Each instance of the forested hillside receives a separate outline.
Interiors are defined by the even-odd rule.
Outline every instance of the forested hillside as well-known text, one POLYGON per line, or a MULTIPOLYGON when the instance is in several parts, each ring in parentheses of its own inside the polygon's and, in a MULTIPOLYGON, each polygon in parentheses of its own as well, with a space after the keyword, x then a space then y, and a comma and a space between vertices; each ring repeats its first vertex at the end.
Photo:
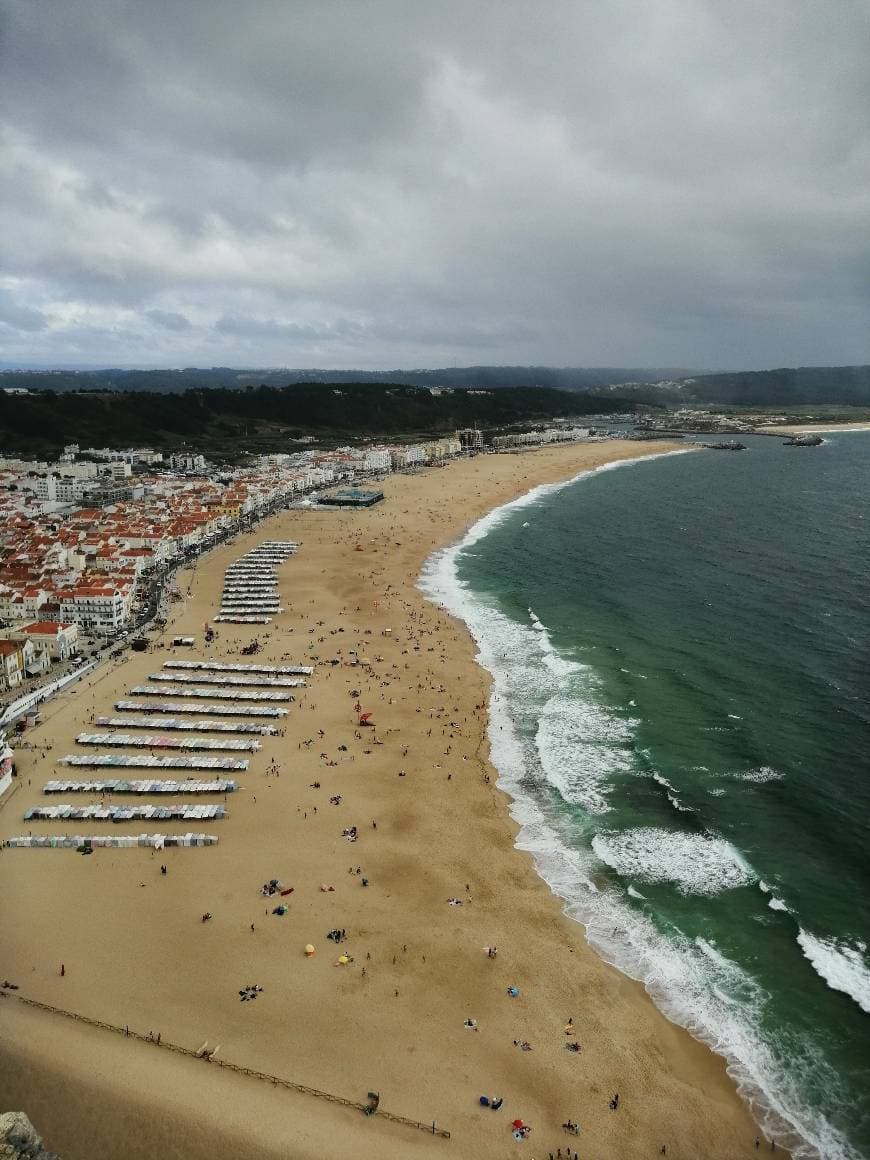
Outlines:
POLYGON ((595 413, 621 414, 631 408, 619 398, 600 398, 542 388, 521 388, 482 392, 458 390, 440 393, 401 384, 299 384, 277 388, 262 386, 236 390, 223 389, 191 390, 178 394, 143 392, 38 392, 0 397, 0 440, 6 450, 47 453, 73 441, 85 446, 151 445, 158 449, 176 447, 186 443, 216 454, 284 448, 288 438, 310 435, 343 441, 377 434, 410 435, 446 432, 476 424, 485 427, 595 413))

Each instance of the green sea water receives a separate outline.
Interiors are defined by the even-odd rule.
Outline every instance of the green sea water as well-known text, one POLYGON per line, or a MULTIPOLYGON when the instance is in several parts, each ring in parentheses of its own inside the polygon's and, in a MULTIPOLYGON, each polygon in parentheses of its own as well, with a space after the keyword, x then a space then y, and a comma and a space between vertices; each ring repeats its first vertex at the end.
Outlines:
POLYGON ((522 826, 519 841, 602 955, 645 983, 660 1008, 728 1058, 731 1072, 767 1132, 800 1157, 870 1157, 870 623, 868 612, 870 433, 840 434, 814 449, 785 447, 775 438, 750 438, 747 452, 703 452, 662 457, 590 475, 562 488, 542 489, 484 519, 461 544, 433 559, 422 582, 425 591, 466 619, 495 678, 491 731, 493 755, 522 826))

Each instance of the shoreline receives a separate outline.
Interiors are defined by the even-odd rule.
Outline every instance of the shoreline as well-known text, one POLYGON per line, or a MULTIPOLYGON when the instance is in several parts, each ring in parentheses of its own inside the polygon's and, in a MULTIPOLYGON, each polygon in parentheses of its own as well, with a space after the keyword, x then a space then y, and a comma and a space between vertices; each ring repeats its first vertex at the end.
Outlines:
MULTIPOLYGON (((93 860, 58 851, 3 851, 10 930, 34 922, 0 970, 36 999, 133 1027, 162 1026, 165 1037, 190 1044, 218 1038, 228 1059, 358 1099, 370 1083, 390 1093, 384 1106, 419 1119, 433 1115, 453 1133, 453 1144, 403 1137, 406 1130, 319 1107, 294 1094, 261 1098, 216 1070, 203 1088, 200 1064, 179 1063, 171 1103, 149 1048, 119 1041, 97 1048, 117 1064, 99 1079, 103 1106, 140 1107, 148 1091, 165 1114, 161 1127, 190 1135, 207 1110, 215 1131, 236 1134, 225 1106, 227 1083, 261 1118, 245 1128, 261 1155, 270 1155, 288 1114, 303 1136, 295 1155, 433 1155, 439 1147, 481 1156, 528 1156, 530 1145, 514 1143, 507 1126, 517 1114, 535 1127, 531 1154, 571 1142, 558 1128, 567 1115, 583 1124, 583 1150, 613 1148, 621 1156, 646 1155, 666 1142, 669 1155, 750 1156, 756 1128, 727 1077, 724 1061, 658 1013, 640 986, 601 961, 521 849, 505 795, 486 780, 488 677, 475 662, 472 638, 414 587, 426 560, 487 513, 538 486, 566 486, 580 471, 663 452, 614 443, 556 448, 527 458, 482 457, 418 476, 388 481, 387 503, 363 513, 284 512, 199 564, 190 599, 174 611, 166 637, 211 617, 223 566, 253 543, 285 535, 303 541, 300 553, 279 569, 286 611, 269 627, 265 661, 323 646, 311 687, 286 719, 286 738, 264 745, 213 851, 170 852, 170 878, 155 883, 153 859, 142 851, 99 851, 93 860), (384 723, 381 749, 365 754, 353 740, 346 697, 353 682, 384 723), (266 918, 252 895, 270 869, 297 886, 289 919, 266 918), (333 968, 322 931, 343 917, 356 960, 351 971, 333 968), (339 736, 353 752, 354 765, 342 758, 334 772, 299 744, 316 723, 332 759, 339 736), (229 1005, 242 972, 267 984, 257 1009, 229 1005), (350 852, 339 839, 341 825, 378 818, 378 828, 350 852), (351 810, 333 810, 308 787, 313 775, 341 789, 351 810), (369 633, 366 650, 385 655, 366 670, 347 666, 348 648, 369 633), (585 1052, 575 1059, 565 1052, 561 1023, 575 1012, 585 1052), (505 1120, 480 1111, 476 1096, 491 1089, 505 1096, 505 1120), (345 874, 350 856, 364 864, 373 888, 363 892, 345 874), (284 779, 263 773, 264 756, 282 762, 284 779), (217 921, 201 931, 195 915, 211 907, 217 921), (510 1045, 518 1033, 536 1049, 527 1057, 510 1045), (52 896, 54 925, 40 915, 39 900, 52 896), (299 948, 311 937, 319 958, 307 963, 299 948), (339 646, 345 663, 327 668, 327 653, 339 646), (55 967, 60 953, 72 966, 62 983, 55 967), (624 1100, 617 1116, 606 1107, 611 1090, 624 1100), (503 992, 508 981, 521 989, 513 1008, 503 992), (481 1033, 468 1035, 461 1021, 479 1018, 481 1033), (461 911, 444 906, 447 894, 465 898, 461 911), (315 884, 332 879, 337 893, 323 896, 315 884), (500 946, 496 963, 480 952, 488 943, 500 946), (159 994, 142 992, 153 978, 162 978, 159 994), (446 512, 442 494, 452 485, 452 510, 446 512), (265 817, 252 791, 270 799, 265 817), (140 1079, 128 1087, 134 1053, 140 1079), (258 914, 255 939, 245 919, 258 914), (340 621, 344 638, 326 636, 340 621), (110 946, 92 945, 97 929, 110 946), (409 776, 395 780, 403 761, 409 776)), ((95 1125, 71 1125, 37 1079, 63 1063, 69 1086, 86 1085, 93 1033, 7 1003, 0 1010, 7 1041, 34 1064, 24 1109, 65 1160, 87 1155, 81 1140, 95 1125)), ((105 712, 109 690, 88 683, 77 705, 65 698, 34 733, 62 753, 88 713, 105 712)), ((112 698, 157 665, 166 652, 111 667, 112 698)), ((252 632, 224 624, 215 657, 230 656, 252 632)), ((30 750, 21 777, 48 778, 52 765, 30 750)), ((126 1142, 129 1156, 147 1155, 148 1133, 126 1142)))
POLYGON ((776 434, 781 432, 785 434, 842 433, 870 431, 870 421, 841 423, 770 426, 759 428, 760 432, 767 434, 776 434))
MULTIPOLYGON (((581 854, 564 843, 524 786, 525 765, 511 713, 505 708, 509 695, 510 672, 497 658, 501 648, 487 634, 491 612, 481 620, 482 605, 458 578, 456 567, 460 553, 480 541, 512 513, 600 473, 639 465, 639 458, 628 458, 587 470, 558 483, 540 485, 484 514, 452 545, 435 551, 427 560, 418 585, 430 601, 449 612, 472 635, 478 650, 476 661, 487 673, 490 681, 488 736, 491 762, 498 774, 497 787, 508 796, 508 811, 518 830, 514 848, 531 855, 536 873, 562 905, 565 916, 582 927, 587 944, 607 964, 641 985, 660 1013, 724 1060, 726 1069, 751 1114, 784 1153, 789 1154, 781 1140, 791 1140, 790 1148, 813 1148, 764 1088, 764 1080, 726 1039, 714 1024, 707 1025, 696 1011, 681 1008, 676 996, 651 978, 644 960, 662 951, 631 930, 639 918, 632 910, 616 905, 601 913, 601 894, 593 884, 594 868, 583 866, 581 854), (604 935, 615 922, 620 935, 632 935, 623 945, 604 935)), ((547 628, 529 608, 530 619, 542 636, 530 631, 531 638, 546 639, 549 653, 559 656, 549 643, 547 628)), ((643 459, 658 459, 687 453, 699 448, 684 446, 647 455, 643 459)))

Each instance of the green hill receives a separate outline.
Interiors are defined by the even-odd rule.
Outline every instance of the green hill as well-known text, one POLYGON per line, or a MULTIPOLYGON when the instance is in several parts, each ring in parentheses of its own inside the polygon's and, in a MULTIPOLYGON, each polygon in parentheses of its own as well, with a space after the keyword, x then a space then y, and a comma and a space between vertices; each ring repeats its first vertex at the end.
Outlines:
POLYGON ((632 408, 625 400, 532 387, 482 391, 462 390, 435 391, 402 384, 340 383, 299 383, 280 388, 263 386, 232 390, 221 388, 189 390, 179 393, 91 391, 38 391, 22 395, 5 395, 0 410, 0 442, 7 451, 49 455, 71 441, 84 446, 151 446, 162 450, 188 445, 216 456, 233 457, 242 453, 286 449, 288 439, 310 435, 339 442, 380 435, 405 436, 431 435, 476 425, 489 428, 594 413, 622 414, 632 408))

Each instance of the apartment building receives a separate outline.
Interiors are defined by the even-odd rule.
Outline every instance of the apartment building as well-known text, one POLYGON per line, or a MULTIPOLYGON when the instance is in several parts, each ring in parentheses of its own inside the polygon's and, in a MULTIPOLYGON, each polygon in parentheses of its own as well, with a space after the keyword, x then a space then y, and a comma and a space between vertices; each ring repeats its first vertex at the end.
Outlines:
POLYGON ((70 622, 87 631, 110 634, 120 629, 128 617, 132 606, 133 587, 124 585, 117 586, 107 579, 103 584, 93 579, 73 588, 57 591, 56 598, 60 607, 61 622, 70 622))

